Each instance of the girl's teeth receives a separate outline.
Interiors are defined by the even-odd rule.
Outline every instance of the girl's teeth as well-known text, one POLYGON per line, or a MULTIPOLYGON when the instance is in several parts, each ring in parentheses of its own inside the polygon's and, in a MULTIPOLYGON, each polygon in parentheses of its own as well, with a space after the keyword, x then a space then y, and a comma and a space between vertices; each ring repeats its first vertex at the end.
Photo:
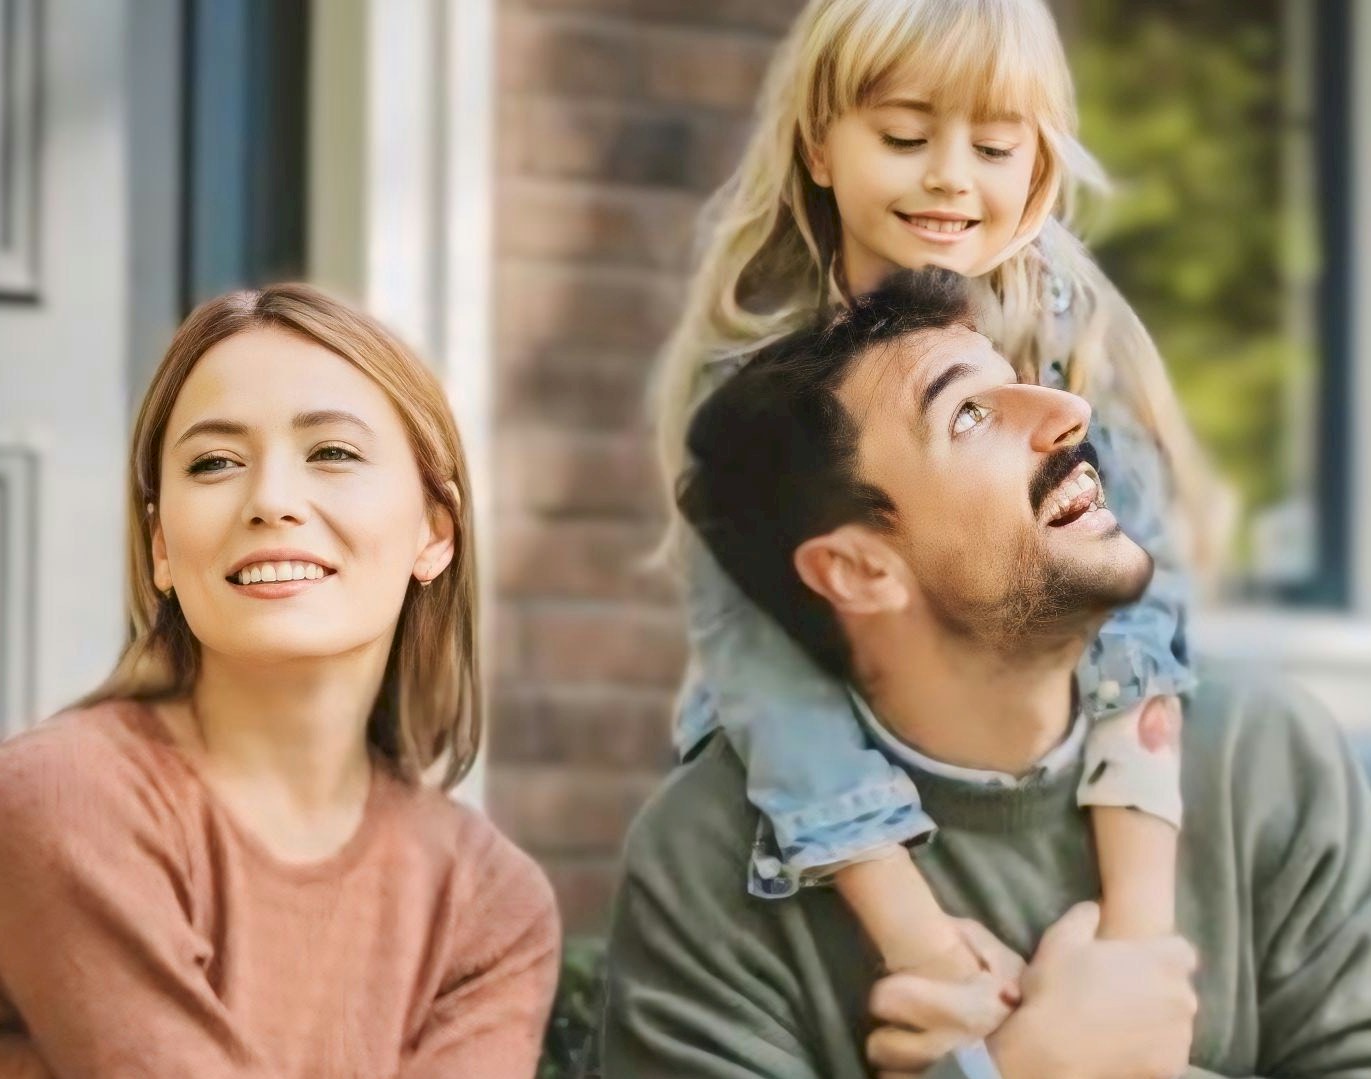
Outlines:
POLYGON ((963 231, 970 226, 971 222, 963 220, 950 220, 921 217, 915 217, 911 219, 917 226, 939 232, 952 233, 963 231))

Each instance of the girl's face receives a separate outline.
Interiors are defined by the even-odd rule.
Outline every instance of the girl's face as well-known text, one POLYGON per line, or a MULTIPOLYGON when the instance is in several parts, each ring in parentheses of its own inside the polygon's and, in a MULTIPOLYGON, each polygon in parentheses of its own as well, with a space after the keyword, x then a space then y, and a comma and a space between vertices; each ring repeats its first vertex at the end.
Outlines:
POLYGON ((188 624, 206 653, 266 663, 355 653, 373 655, 384 665, 411 575, 429 580, 445 567, 453 554, 453 521, 446 511, 431 512, 401 417, 381 388, 359 369, 317 343, 279 329, 258 328, 236 334, 211 348, 196 364, 178 396, 166 427, 161 457, 161 488, 153 529, 154 576, 158 588, 174 587, 188 624))
POLYGON ((850 110, 832 125, 809 165, 815 182, 833 190, 842 223, 844 265, 849 286, 857 295, 873 290, 894 270, 937 266, 975 277, 993 268, 1017 235, 1031 188, 1037 156, 1037 129, 1017 116, 974 117, 931 105, 932 95, 905 79, 877 102, 850 110))

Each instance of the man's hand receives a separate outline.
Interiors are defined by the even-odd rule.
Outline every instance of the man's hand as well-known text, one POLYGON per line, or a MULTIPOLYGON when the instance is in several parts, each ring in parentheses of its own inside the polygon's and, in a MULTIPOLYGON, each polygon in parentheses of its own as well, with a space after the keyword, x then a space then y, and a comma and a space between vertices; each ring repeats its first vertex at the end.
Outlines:
POLYGON ((1077 905, 1047 932, 1022 980, 1023 1004, 987 1042, 1004 1079, 1176 1079, 1187 1067, 1198 1001, 1190 979, 1196 967, 1196 955, 1189 943, 1176 936, 1144 940, 1098 940, 1099 907, 1094 903, 1077 905))
POLYGON ((900 971, 876 982, 869 1001, 872 1017, 881 1024, 867 1039, 867 1057, 880 1079, 897 1079, 920 1074, 947 1053, 980 1040, 999 1028, 1020 998, 1019 981, 1025 969, 1025 962, 979 923, 968 919, 953 919, 963 947, 970 949, 981 969, 970 979, 953 980, 926 972, 900 971))

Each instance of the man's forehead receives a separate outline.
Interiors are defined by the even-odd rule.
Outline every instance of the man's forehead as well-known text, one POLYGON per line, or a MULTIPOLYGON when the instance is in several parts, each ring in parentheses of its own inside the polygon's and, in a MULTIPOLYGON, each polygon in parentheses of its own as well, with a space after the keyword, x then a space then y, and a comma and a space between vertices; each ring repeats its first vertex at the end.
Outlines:
POLYGON ((959 363, 978 368, 987 368, 1005 363, 984 335, 965 326, 957 325, 923 330, 869 348, 855 360, 839 389, 838 396, 848 408, 872 405, 872 395, 893 404, 904 404, 904 388, 925 384, 950 365, 959 363))

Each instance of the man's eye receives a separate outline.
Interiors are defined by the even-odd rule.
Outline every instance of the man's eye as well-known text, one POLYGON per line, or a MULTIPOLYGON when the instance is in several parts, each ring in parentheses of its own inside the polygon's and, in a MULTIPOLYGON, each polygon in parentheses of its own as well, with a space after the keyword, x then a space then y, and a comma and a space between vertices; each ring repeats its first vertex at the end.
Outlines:
POLYGON ((954 420, 953 429, 954 435, 961 434, 973 428, 983 420, 987 413, 985 409, 972 402, 967 402, 961 406, 954 420))

